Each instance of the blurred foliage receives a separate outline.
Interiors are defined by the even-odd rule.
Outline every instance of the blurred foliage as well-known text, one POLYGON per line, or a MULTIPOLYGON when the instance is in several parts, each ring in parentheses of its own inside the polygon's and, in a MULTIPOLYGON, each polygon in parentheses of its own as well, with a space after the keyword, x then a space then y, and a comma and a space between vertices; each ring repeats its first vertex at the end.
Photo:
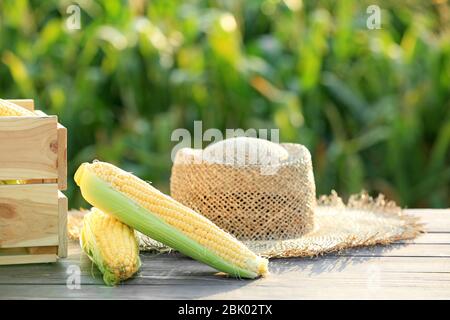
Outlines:
MULTIPOLYGON (((80 163, 97 158, 115 163, 168 191, 171 164, 170 153, 176 142, 170 142, 171 132, 178 127, 193 130, 193 120, 203 120, 203 128, 279 128, 282 141, 304 143, 312 152, 318 193, 327 193, 333 188, 345 196, 364 188, 372 193, 380 192, 408 207, 449 207, 450 155, 450 9, 447 1, 332 1, 270 0, 260 1, 144 0, 122 1, 77 1, 1 0, 0 8, 0 96, 7 98, 34 98, 40 108, 49 113, 56 114, 69 131, 69 173, 71 177, 80 163), (76 2, 81 8, 81 30, 71 31, 66 28, 67 7, 76 2), (366 7, 376 3, 382 10, 382 29, 368 30, 366 7)), ((68 193, 72 207, 85 205, 71 178, 68 193)))

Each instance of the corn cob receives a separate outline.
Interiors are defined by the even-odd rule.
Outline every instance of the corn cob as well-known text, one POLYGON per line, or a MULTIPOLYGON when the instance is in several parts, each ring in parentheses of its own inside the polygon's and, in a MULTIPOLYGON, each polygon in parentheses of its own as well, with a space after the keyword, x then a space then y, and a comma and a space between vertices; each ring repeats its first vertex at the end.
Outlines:
POLYGON ((106 284, 112 286, 133 276, 138 270, 140 266, 140 262, 138 244, 133 229, 122 223, 112 216, 101 211, 93 207, 90 212, 85 215, 83 220, 83 224, 80 235, 80 242, 82 248, 92 261, 96 264, 103 275, 103 279, 106 284))
POLYGON ((126 224, 146 235, 195 259, 205 263, 221 271, 236 277, 249 278, 254 278, 268 273, 268 260, 258 256, 238 240, 215 225, 211 221, 156 189, 143 180, 108 163, 100 162, 82 164, 75 174, 75 180, 81 190, 83 197, 94 206, 113 215, 126 224))
POLYGON ((0 116, 36 116, 34 113, 24 108, 6 100, 0 99, 0 116))

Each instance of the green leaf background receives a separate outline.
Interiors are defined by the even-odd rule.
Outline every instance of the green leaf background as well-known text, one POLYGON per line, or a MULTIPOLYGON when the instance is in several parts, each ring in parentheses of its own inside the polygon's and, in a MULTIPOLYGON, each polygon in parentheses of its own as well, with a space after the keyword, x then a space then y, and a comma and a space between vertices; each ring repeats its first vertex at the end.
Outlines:
POLYGON ((448 207, 450 203, 450 7, 448 1, 358 1, 254 0, 207 1, 197 0, 67 1, 1 0, 0 5, 0 96, 4 98, 34 98, 38 107, 48 113, 56 114, 69 131, 69 195, 71 208, 85 205, 72 179, 73 173, 82 162, 98 159, 114 163, 142 177, 167 192, 171 166, 170 152, 176 143, 170 141, 172 130, 185 127, 192 132, 195 120, 203 120, 203 128, 265 128, 279 128, 281 141, 303 143, 312 152, 318 195, 335 189, 345 197, 364 188, 373 194, 381 192, 406 207, 448 207), (78 3, 81 10, 81 30, 71 31, 66 29, 67 6, 78 3), (382 8, 382 29, 368 30, 366 7, 374 4, 382 8))

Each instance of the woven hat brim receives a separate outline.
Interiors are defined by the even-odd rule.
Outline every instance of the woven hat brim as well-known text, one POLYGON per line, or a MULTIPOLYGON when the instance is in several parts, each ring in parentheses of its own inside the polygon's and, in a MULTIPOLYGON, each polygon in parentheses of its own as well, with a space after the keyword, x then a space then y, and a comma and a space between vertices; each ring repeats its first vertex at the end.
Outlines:
POLYGON ((301 257, 312 257, 355 247, 366 246, 370 246, 380 244, 388 244, 395 241, 415 238, 421 231, 421 227, 415 218, 409 216, 389 214, 372 211, 366 209, 330 207, 318 206, 315 212, 315 227, 313 231, 297 239, 256 241, 243 241, 247 246, 257 254, 270 258, 301 257))

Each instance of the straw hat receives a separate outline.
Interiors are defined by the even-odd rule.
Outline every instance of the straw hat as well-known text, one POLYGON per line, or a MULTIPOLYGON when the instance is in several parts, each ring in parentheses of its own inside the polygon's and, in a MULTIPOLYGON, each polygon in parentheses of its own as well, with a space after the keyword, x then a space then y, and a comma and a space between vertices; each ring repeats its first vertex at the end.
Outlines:
POLYGON ((415 218, 405 215, 394 202, 386 201, 382 195, 375 199, 363 192, 352 196, 345 205, 336 193, 316 199, 315 186, 310 152, 304 146, 297 144, 278 144, 265 140, 253 138, 232 138, 213 144, 202 150, 184 148, 177 152, 172 170, 171 183, 171 196, 182 203, 207 217, 245 243, 256 252, 266 257, 291 257, 312 256, 357 246, 381 244, 386 244, 397 240, 413 238, 422 230, 415 218))

